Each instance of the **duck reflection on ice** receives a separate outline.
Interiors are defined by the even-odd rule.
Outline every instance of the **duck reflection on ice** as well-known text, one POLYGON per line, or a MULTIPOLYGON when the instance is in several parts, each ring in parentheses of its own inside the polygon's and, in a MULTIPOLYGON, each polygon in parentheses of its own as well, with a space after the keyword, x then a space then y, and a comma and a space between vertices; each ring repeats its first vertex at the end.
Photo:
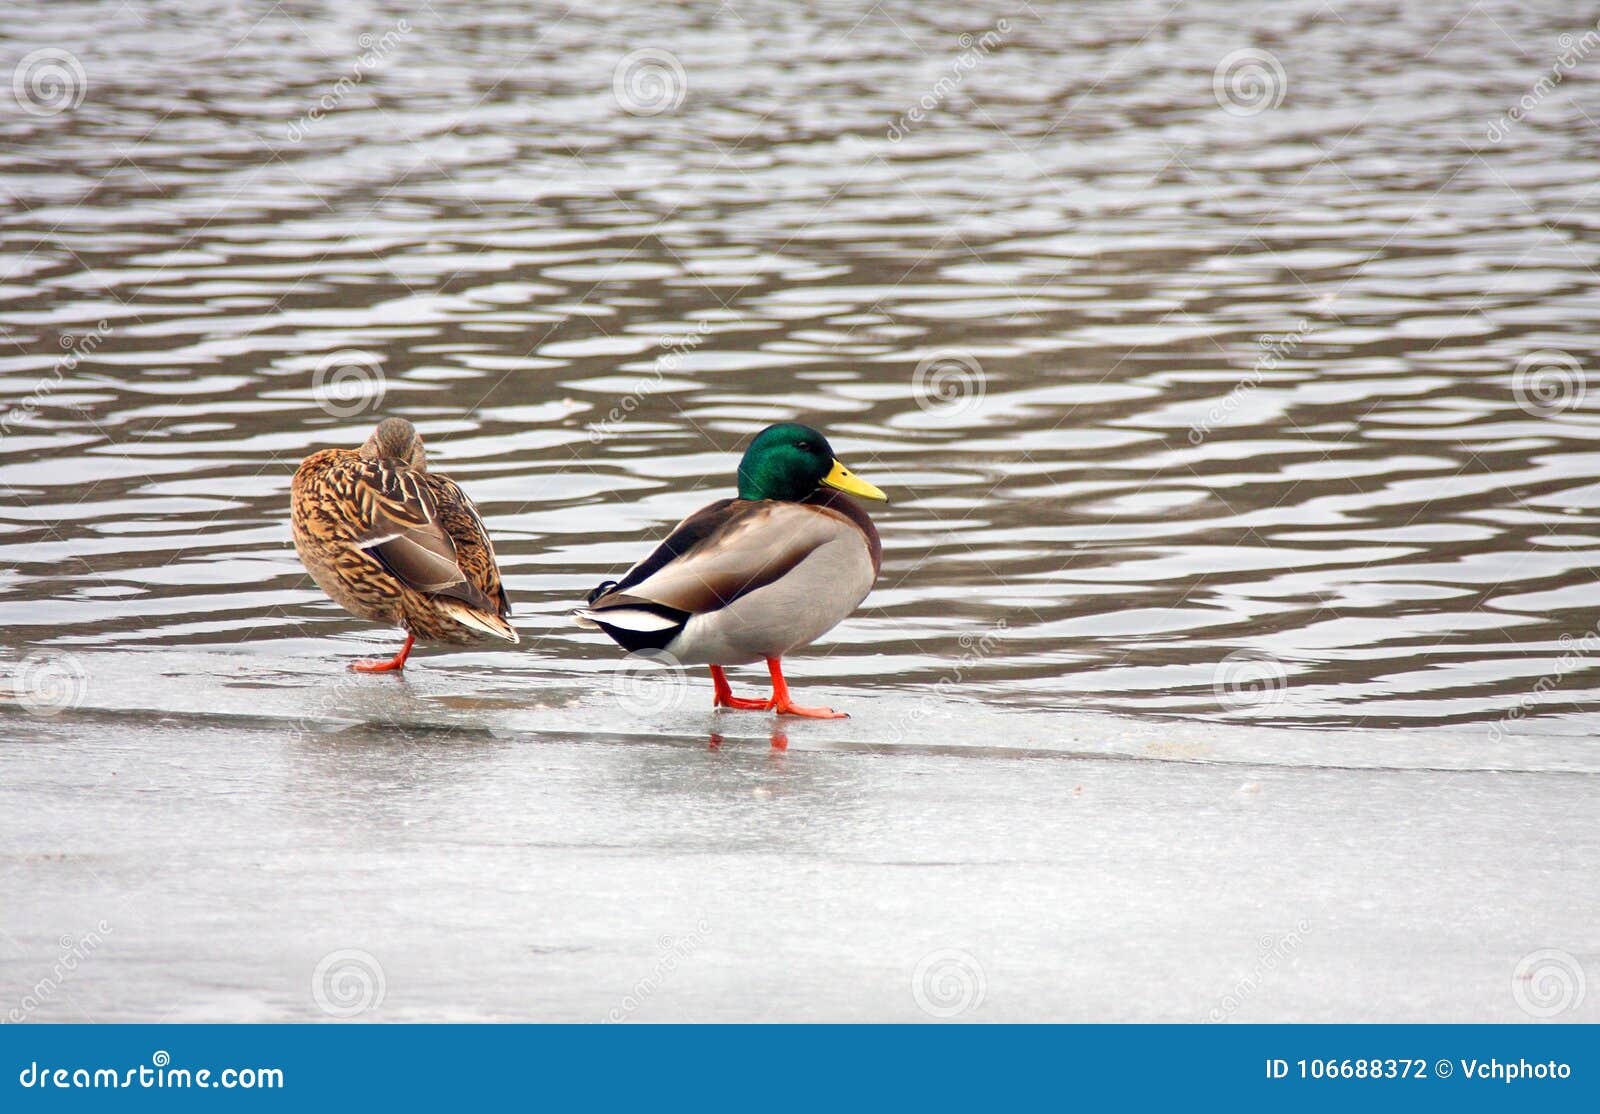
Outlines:
MULTIPOLYGON (((787 752, 789 741, 785 724, 780 720, 775 719, 771 727, 770 738, 770 749, 775 752, 787 752)), ((723 735, 717 732, 713 732, 709 735, 708 746, 709 750, 715 751, 720 749, 725 740, 723 735)))

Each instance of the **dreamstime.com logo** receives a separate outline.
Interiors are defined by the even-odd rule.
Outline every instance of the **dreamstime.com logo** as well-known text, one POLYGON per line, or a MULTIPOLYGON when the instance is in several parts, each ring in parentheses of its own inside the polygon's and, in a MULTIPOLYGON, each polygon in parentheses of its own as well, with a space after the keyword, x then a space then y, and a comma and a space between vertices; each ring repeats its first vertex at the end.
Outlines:
POLYGON ((313 396, 319 408, 333 418, 351 418, 377 409, 383 402, 387 388, 381 357, 373 353, 359 350, 342 350, 323 357, 313 372, 312 381, 313 396))
POLYGON ((364 32, 357 37, 357 44, 361 51, 351 65, 348 72, 343 75, 296 120, 288 124, 285 130, 286 138, 293 143, 300 143, 315 125, 338 108, 353 89, 366 81, 368 75, 383 67, 404 36, 409 35, 413 27, 403 18, 380 36, 364 32))
POLYGON ((1518 407, 1532 417, 1549 417, 1579 407, 1583 403, 1587 389, 1586 373, 1577 358, 1566 352, 1553 349, 1542 349, 1527 354, 1518 361, 1512 375, 1512 391, 1518 407))
POLYGON ((987 978, 980 961, 969 952, 954 948, 942 948, 929 953, 918 962, 911 976, 911 990, 914 1001, 924 1013, 941 1020, 954 1018, 981 1007, 987 994, 987 978))
MULTIPOLYGON (((299 702, 296 716, 287 723, 287 737, 292 743, 300 744, 314 738, 334 724, 342 721, 350 713, 351 701, 368 685, 367 674, 345 670, 330 686, 299 702)), ((392 715, 380 715, 376 720, 391 744, 415 742, 419 733, 415 725, 392 715)))
POLYGON ((662 335, 658 342, 662 352, 655 360, 650 374, 639 378, 628 393, 612 406, 605 417, 590 429, 589 436, 592 443, 598 444, 615 433, 620 424, 640 407, 646 394, 661 385, 666 375, 676 371, 683 357, 699 346, 711 331, 711 321, 702 319, 697 324, 695 333, 684 335, 662 335))
POLYGON ((682 963, 694 955, 707 940, 711 930, 709 923, 703 919, 697 922, 693 932, 681 937, 665 934, 658 939, 658 956, 650 971, 635 982, 618 1006, 609 1010, 604 1020, 608 1023, 622 1023, 642 1007, 677 970, 682 963))
POLYGON ((1600 47, 1600 23, 1583 30, 1582 34, 1563 33, 1557 37, 1557 45, 1561 51, 1552 64, 1507 111, 1488 124, 1485 135, 1491 143, 1500 143, 1509 133, 1562 85, 1570 75, 1600 47))
POLYGON ((986 377, 980 362, 970 353, 953 349, 942 349, 929 354, 919 361, 914 371, 912 380, 913 396, 917 406, 932 417, 943 420, 958 419, 981 408, 986 395, 986 377))
MULTIPOLYGON (((954 699, 959 699, 964 678, 978 669, 1000 649, 1007 630, 1006 620, 1002 619, 981 633, 963 632, 956 640, 963 653, 944 672, 932 687, 932 693, 954 699)), ((925 719, 936 714, 937 708, 935 701, 925 699, 914 702, 908 710, 891 722, 882 726, 883 736, 892 741, 902 741, 917 730, 925 719)))
POLYGON ((51 717, 79 706, 87 693, 88 677, 81 661, 71 653, 43 651, 28 655, 19 663, 13 682, 13 691, 18 702, 27 712, 40 717, 51 717))
POLYGON ((153 1052, 149 1064, 137 1065, 124 1071, 116 1068, 73 1068, 42 1065, 35 1060, 19 1072, 18 1081, 22 1087, 32 1089, 213 1089, 281 1089, 285 1086, 284 1071, 279 1068, 253 1067, 229 1067, 218 1070, 207 1068, 193 1069, 171 1067, 172 1057, 166 1050, 153 1052))
POLYGON ((627 655, 611 674, 611 691, 621 708, 632 716, 653 716, 673 712, 684 703, 690 684, 686 669, 673 655, 663 650, 642 650, 627 655))
POLYGON ((1281 362, 1299 346, 1312 329, 1309 319, 1300 318, 1294 332, 1277 336, 1263 333, 1258 339, 1260 353, 1249 372, 1222 398, 1209 407, 1202 421, 1191 427, 1188 434, 1189 443, 1198 447, 1211 431, 1226 420, 1241 407, 1246 397, 1260 385, 1266 373, 1276 371, 1281 362))
POLYGON ((887 131, 887 138, 894 143, 898 143, 959 90, 968 75, 976 70, 979 64, 1001 45, 1003 37, 1012 31, 1013 26, 1006 18, 1000 18, 993 27, 975 38, 971 33, 961 33, 957 39, 961 52, 950 66, 907 112, 890 124, 887 131))
POLYGON ((105 937, 112 934, 113 928, 109 922, 103 919, 97 922, 95 929, 81 935, 65 934, 60 937, 58 943, 59 952, 53 965, 22 997, 16 1006, 10 1009, 1 1021, 14 1024, 22 1023, 37 1010, 49 1004, 67 981, 106 943, 105 937))
POLYGON ((310 988, 312 1000, 326 1015, 341 1019, 350 1019, 380 1007, 386 995, 387 986, 385 973, 379 961, 369 952, 354 948, 344 948, 328 953, 317 964, 311 976, 310 988))
POLYGON ((618 106, 631 115, 649 117, 675 112, 684 102, 688 88, 688 79, 684 68, 677 56, 663 49, 645 48, 628 53, 619 60, 613 72, 613 94, 618 106))
POLYGON ((80 60, 69 51, 58 48, 42 48, 27 53, 17 64, 12 73, 11 85, 13 98, 23 112, 36 117, 49 117, 76 109, 82 104, 87 92, 87 78, 80 60))
POLYGON ((1487 733, 1491 742, 1497 744, 1513 732, 1513 726, 1531 713, 1547 695, 1562 685, 1569 674, 1587 667, 1591 658, 1600 652, 1600 627, 1595 627, 1577 638, 1563 633, 1558 640, 1563 652, 1555 663, 1554 669, 1541 676, 1498 721, 1489 725, 1487 733))
POLYGON ((1215 668, 1213 674, 1213 695, 1222 708, 1230 711, 1270 707, 1283 701, 1287 692, 1287 672, 1282 662, 1269 654, 1253 650, 1240 650, 1229 654, 1215 668))
POLYGON ((1213 92, 1218 105, 1228 114, 1237 117, 1250 117, 1278 107, 1283 102, 1287 89, 1287 77, 1283 66, 1272 52, 1256 48, 1243 48, 1229 53, 1219 61, 1213 73, 1213 92))
POLYGON ((54 363, 49 374, 38 381, 31 392, 0 414, 0 437, 7 436, 15 427, 29 423, 49 398, 83 362, 93 355, 112 330, 108 321, 100 320, 92 333, 79 336, 64 334, 57 339, 60 347, 66 350, 54 363))
POLYGON ((1227 1020, 1253 996, 1269 975, 1281 964, 1286 964, 1294 953, 1300 949, 1313 927, 1309 920, 1301 918, 1288 933, 1263 935, 1258 941, 1255 960, 1251 971, 1239 979, 1230 990, 1223 994, 1203 1019, 1210 1023, 1220 1023, 1227 1020))
POLYGON ((1511 993, 1518 1006, 1530 1016, 1539 1019, 1551 1019, 1576 1009, 1582 1004, 1586 995, 1586 978, 1582 964, 1573 954, 1559 949, 1540 949, 1523 956, 1514 967, 1511 978, 1511 993))

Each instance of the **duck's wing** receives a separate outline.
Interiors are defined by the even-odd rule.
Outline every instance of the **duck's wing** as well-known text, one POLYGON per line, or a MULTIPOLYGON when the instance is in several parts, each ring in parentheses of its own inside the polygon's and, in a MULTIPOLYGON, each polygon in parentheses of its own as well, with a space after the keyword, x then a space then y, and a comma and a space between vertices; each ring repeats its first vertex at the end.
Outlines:
POLYGON ((337 515, 353 534, 348 540, 402 584, 420 593, 435 597, 454 618, 515 642, 515 633, 502 620, 508 612, 487 535, 474 508, 455 484, 444 477, 419 472, 395 461, 358 458, 344 463, 330 486, 337 500, 337 515), (472 622, 473 612, 494 618, 493 623, 472 622), (452 606, 449 601, 459 601, 465 608, 452 606))
MULTIPOLYGON (((490 537, 475 506, 458 485, 446 477, 431 472, 420 475, 434 503, 433 522, 454 547, 455 566, 466 580, 461 589, 470 589, 475 596, 463 590, 444 589, 439 593, 461 599, 486 615, 502 621, 510 617, 510 609, 490 537)), ((514 642, 518 640, 513 629, 502 622, 493 624, 493 632, 514 642)))
POLYGON ((722 609, 741 597, 782 578, 821 546, 859 529, 853 522, 829 510, 805 504, 779 501, 723 500, 705 507, 680 523, 663 543, 617 582, 603 584, 590 595, 588 607, 576 611, 578 617, 613 632, 632 632, 645 638, 617 639, 630 648, 629 641, 664 647, 691 617, 722 609))

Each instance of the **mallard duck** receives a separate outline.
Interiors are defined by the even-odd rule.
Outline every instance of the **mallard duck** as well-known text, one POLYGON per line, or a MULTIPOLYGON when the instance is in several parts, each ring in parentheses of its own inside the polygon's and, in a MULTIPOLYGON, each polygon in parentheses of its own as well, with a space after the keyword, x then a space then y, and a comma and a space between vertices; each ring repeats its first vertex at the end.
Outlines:
POLYGON ((713 706, 819 718, 846 718, 830 709, 796 706, 781 671, 782 656, 819 638, 851 613, 868 594, 881 568, 881 540, 869 516, 846 494, 884 501, 883 491, 855 476, 839 461, 822 433, 798 423, 782 423, 765 428, 751 443, 738 466, 738 497, 716 501, 684 519, 649 556, 631 568, 620 580, 601 583, 574 614, 582 625, 599 628, 627 651, 663 651, 681 664, 709 665, 714 687, 713 706), (734 698, 723 667, 764 661, 770 673, 773 694, 766 700, 734 698))
POLYGON ((489 638, 518 643, 490 539, 473 504, 451 479, 427 471, 423 440, 408 420, 385 418, 359 449, 326 449, 310 455, 300 464, 292 483, 291 516, 294 541, 303 564, 320 587, 344 609, 361 618, 400 627, 408 633, 403 647, 391 660, 353 662, 351 669, 364 672, 401 671, 415 641, 465 645, 489 638))

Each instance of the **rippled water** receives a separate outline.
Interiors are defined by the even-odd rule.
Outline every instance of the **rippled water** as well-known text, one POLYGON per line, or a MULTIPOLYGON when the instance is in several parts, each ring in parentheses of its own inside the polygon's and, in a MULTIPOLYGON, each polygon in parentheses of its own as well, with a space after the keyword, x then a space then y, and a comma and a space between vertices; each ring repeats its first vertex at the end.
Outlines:
POLYGON ((537 681, 543 669, 610 670, 617 651, 564 613, 688 511, 727 492, 741 442, 767 422, 796 417, 824 427, 851 467, 886 489, 884 576, 863 610, 793 666, 796 680, 915 691, 948 679, 975 702, 1323 724, 1495 723, 1528 702, 1541 730, 1589 730, 1600 678, 1583 637, 1600 623, 1600 384, 1585 397, 1600 321, 1600 177, 1585 99, 1600 62, 1583 56, 1545 93, 1530 92, 1586 30, 1559 5, 1183 5, 766 4, 634 5, 239 3, 13 4, 0 48, 5 73, 55 66, 1 116, 0 656, 213 647, 264 665, 285 652, 347 658, 376 633, 333 608, 303 574, 290 547, 285 508, 294 464, 313 448, 360 442, 379 412, 409 415, 426 434, 435 464, 464 483, 495 534, 524 647, 421 661, 537 681))

